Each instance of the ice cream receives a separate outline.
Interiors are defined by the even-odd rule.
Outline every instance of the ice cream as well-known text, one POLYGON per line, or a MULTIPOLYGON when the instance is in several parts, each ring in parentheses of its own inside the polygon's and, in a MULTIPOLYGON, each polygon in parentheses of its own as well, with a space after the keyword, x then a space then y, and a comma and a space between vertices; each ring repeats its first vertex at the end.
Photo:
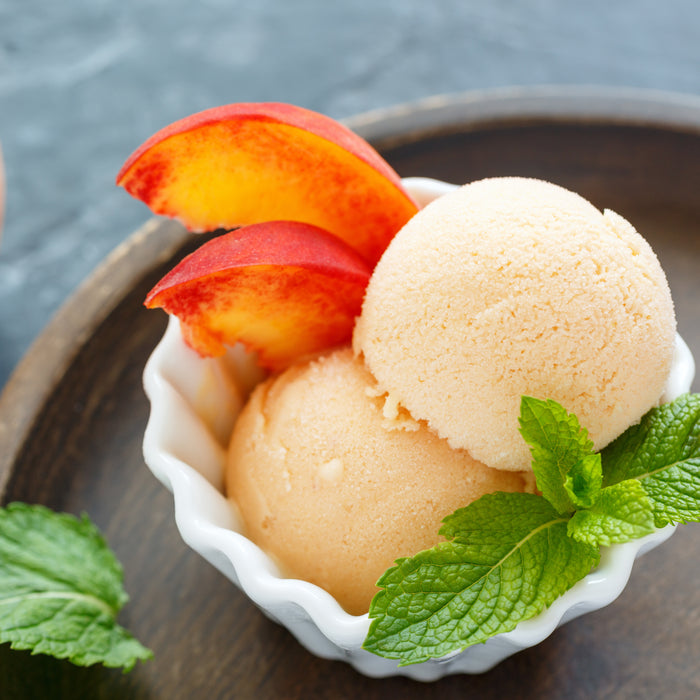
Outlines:
POLYGON ((493 470, 473 460, 466 451, 452 449, 422 424, 400 414, 395 421, 384 418, 384 399, 377 393, 373 378, 348 347, 296 366, 258 386, 236 423, 229 452, 226 485, 239 507, 249 537, 278 561, 284 574, 313 582, 330 592, 349 613, 366 613, 378 578, 400 556, 410 556, 437 543, 441 519, 487 492, 532 490, 532 480, 527 475, 493 470))
POLYGON ((466 449, 476 459, 494 468, 520 471, 529 467, 529 451, 517 430, 521 394, 553 399, 578 416, 599 449, 617 436, 659 401, 670 368, 675 332, 673 305, 665 276, 651 248, 626 220, 609 210, 602 213, 582 197, 552 184, 524 178, 495 178, 471 183, 433 202, 411 219, 395 237, 372 274, 352 344, 393 404, 424 422, 455 449, 466 449))

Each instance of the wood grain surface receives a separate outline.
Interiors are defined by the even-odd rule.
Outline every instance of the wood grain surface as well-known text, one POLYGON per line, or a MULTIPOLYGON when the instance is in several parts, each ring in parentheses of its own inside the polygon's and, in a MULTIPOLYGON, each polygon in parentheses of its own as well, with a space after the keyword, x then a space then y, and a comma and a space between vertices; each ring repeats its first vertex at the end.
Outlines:
MULTIPOLYGON (((610 607, 571 622, 535 648, 519 653, 482 676, 453 676, 428 685, 400 678, 371 680, 344 664, 312 657, 284 629, 269 621, 227 580, 183 544, 175 528, 171 498, 144 466, 140 446, 149 408, 140 383, 144 363, 165 328, 165 315, 142 308, 144 294, 173 261, 198 242, 170 222, 155 222, 134 236, 82 286, 33 346, 0 396, 0 486, 3 504, 17 499, 75 513, 88 512, 105 534, 125 568, 125 585, 132 598, 119 620, 155 652, 155 658, 127 675, 100 667, 84 668, 0 646, 0 697, 5 698, 383 698, 692 698, 700 695, 700 527, 683 525, 669 542, 643 557, 635 567, 628 587, 610 607)), ((681 333, 697 356, 700 352, 700 109, 661 100, 616 102, 610 95, 590 95, 582 102, 551 94, 534 100, 518 96, 495 105, 465 97, 358 119, 353 125, 373 141, 402 176, 423 175, 459 182, 492 175, 541 176, 580 192, 600 207, 611 208, 630 219, 654 247, 669 277, 681 333)))

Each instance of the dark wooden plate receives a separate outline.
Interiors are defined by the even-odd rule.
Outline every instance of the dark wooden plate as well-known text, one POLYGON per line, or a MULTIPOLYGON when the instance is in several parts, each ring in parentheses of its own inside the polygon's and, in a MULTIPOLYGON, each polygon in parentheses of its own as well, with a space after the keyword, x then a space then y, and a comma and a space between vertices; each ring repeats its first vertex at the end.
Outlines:
MULTIPOLYGON (((127 675, 100 667, 84 668, 0 646, 0 697, 5 698, 366 698, 394 697, 567 698, 686 698, 700 694, 700 528, 683 525, 669 542, 638 561, 626 591, 612 606, 569 623, 536 648, 522 652, 481 676, 452 676, 428 686, 401 678, 378 680, 366 679, 344 664, 317 659, 300 647, 286 630, 267 620, 236 588, 183 544, 175 528, 171 498, 144 466, 140 444, 149 409, 140 384, 143 364, 165 328, 165 315, 142 309, 144 294, 170 265, 199 242, 173 223, 154 220, 114 252, 55 317, 24 358, 0 397, 0 488, 3 504, 17 499, 75 513, 88 512, 104 532, 124 565, 127 589, 132 597, 119 620, 155 652, 155 659, 127 675)), ((700 357, 700 99, 645 93, 554 89, 465 95, 442 98, 359 117, 350 124, 375 144, 402 176, 423 175, 459 182, 495 175, 522 175, 546 178, 582 193, 600 207, 612 208, 631 220, 653 245, 668 275, 677 308, 679 330, 700 357)))

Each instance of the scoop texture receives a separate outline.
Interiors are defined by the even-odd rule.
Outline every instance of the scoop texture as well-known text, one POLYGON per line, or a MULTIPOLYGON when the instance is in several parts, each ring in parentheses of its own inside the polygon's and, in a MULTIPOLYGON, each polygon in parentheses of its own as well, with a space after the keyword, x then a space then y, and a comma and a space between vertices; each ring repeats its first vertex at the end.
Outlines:
POLYGON ((553 184, 526 178, 495 178, 474 182, 436 200, 420 211, 395 237, 372 274, 352 345, 393 403, 429 425, 436 434, 490 467, 507 470, 529 469, 529 450, 517 430, 521 395, 555 399, 578 416, 599 450, 635 422, 659 400, 671 366, 675 330, 673 306, 666 278, 650 246, 625 219, 609 210, 602 213, 584 198, 553 184))
POLYGON ((308 580, 327 590, 352 614, 366 613, 376 589, 375 582, 397 557, 412 555, 437 543, 442 518, 488 492, 533 490, 531 476, 494 470, 475 461, 464 451, 452 449, 423 425, 409 419, 386 419, 383 398, 376 393, 375 381, 347 347, 309 363, 295 366, 257 387, 236 423, 229 450, 226 485, 228 494, 237 503, 250 538, 277 560, 284 575, 308 580))

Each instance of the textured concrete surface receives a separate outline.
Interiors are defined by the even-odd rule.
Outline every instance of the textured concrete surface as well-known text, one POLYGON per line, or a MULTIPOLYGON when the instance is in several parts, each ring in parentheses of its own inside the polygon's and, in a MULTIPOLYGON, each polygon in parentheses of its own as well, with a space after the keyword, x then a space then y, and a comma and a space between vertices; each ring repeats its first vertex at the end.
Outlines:
POLYGON ((206 0, 200 1, 114 0, 0 0, 0 135, 7 172, 7 213, 0 248, 0 386, 56 309, 98 262, 148 217, 146 209, 114 186, 114 176, 132 149, 159 127, 197 110, 232 101, 276 100, 295 103, 341 118, 362 111, 437 94, 511 85, 592 84, 641 87, 700 94, 700 4, 695 0, 592 0, 585 2, 566 0, 359 0, 343 2, 324 0, 206 0))

